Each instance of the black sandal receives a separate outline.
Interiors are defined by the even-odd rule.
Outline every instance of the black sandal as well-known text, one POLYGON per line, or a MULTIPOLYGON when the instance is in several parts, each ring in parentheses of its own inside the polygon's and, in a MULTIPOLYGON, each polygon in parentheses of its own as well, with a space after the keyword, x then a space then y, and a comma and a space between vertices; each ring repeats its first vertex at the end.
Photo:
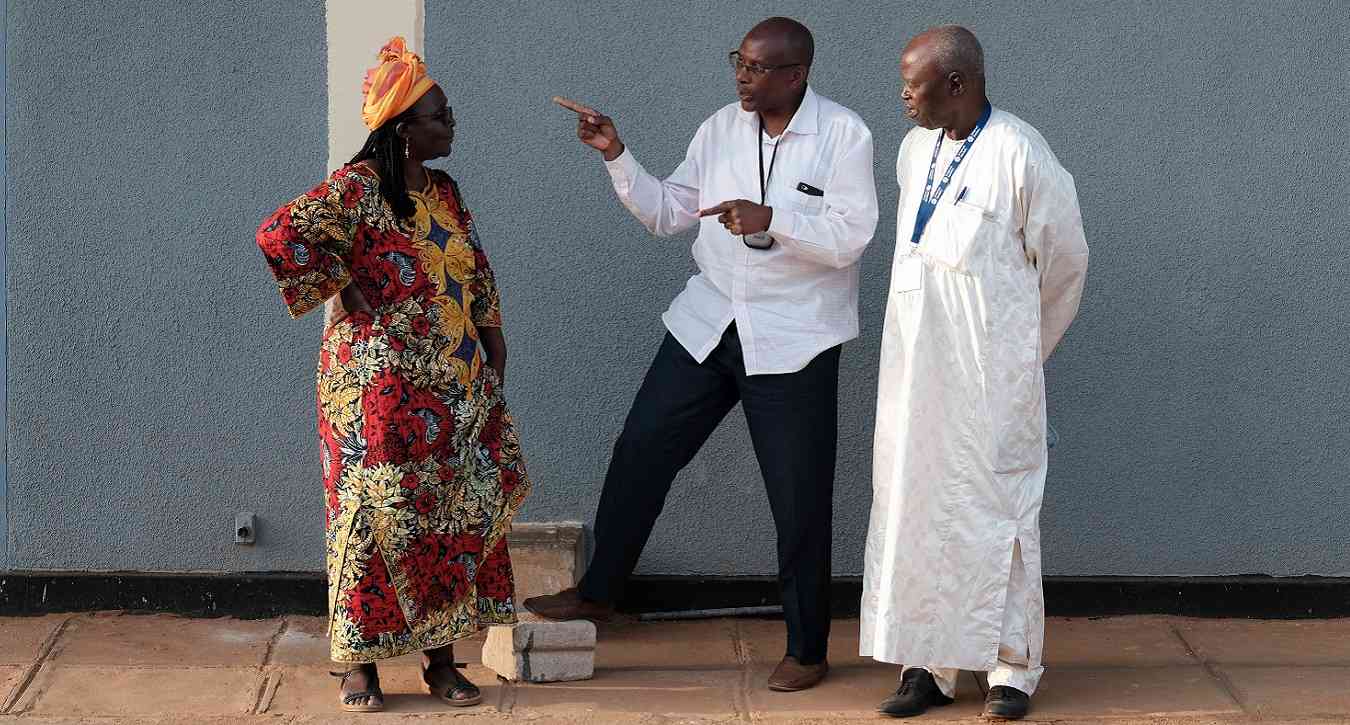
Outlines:
MULTIPOLYGON (((369 687, 363 691, 341 695, 340 707, 344 712, 363 713, 380 712, 384 710, 384 697, 379 685, 378 671, 371 678, 369 687), (378 698, 378 704, 373 704, 369 701, 374 698, 378 698)), ((331 672, 328 674, 341 679, 340 687, 344 686, 348 677, 357 672, 361 672, 362 668, 358 667, 342 672, 331 672)))
POLYGON ((423 680, 427 687, 428 693, 454 707, 467 707, 479 704, 482 700, 482 695, 480 689, 458 671, 468 666, 464 663, 446 662, 433 662, 431 666, 423 669, 423 680), (448 666, 455 679, 456 683, 440 692, 430 676, 430 672, 434 668, 448 666))

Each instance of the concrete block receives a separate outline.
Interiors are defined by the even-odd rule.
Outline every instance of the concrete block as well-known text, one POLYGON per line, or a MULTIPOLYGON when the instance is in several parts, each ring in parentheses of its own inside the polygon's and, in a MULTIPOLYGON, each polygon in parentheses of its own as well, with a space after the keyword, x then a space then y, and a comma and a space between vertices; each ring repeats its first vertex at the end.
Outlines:
POLYGON ((512 626, 497 626, 490 629, 482 651, 482 663, 507 680, 533 682, 557 682, 589 679, 593 676, 596 639, 596 626, 588 621, 578 620, 565 622, 529 621, 512 626))
POLYGON ((539 595, 552 594, 575 585, 579 582, 585 567, 584 527, 579 523, 568 522, 536 523, 518 522, 513 525, 507 536, 514 574, 516 603, 522 602, 527 598, 539 595))

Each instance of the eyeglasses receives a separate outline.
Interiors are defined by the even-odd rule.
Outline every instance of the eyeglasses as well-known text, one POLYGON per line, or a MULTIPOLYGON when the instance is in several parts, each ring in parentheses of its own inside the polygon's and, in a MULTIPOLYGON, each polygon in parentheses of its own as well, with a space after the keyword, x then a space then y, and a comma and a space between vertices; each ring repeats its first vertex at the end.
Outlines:
POLYGON ((413 114, 406 117, 409 119, 417 119, 428 118, 434 121, 437 121, 451 127, 456 126, 452 107, 447 106, 439 110, 428 114, 413 114))
POLYGON ((804 65, 801 63, 794 63, 778 65, 764 65, 753 63, 747 63, 742 61, 739 51, 731 51, 728 55, 729 62, 734 71, 739 72, 742 68, 756 76, 762 77, 775 70, 804 65))

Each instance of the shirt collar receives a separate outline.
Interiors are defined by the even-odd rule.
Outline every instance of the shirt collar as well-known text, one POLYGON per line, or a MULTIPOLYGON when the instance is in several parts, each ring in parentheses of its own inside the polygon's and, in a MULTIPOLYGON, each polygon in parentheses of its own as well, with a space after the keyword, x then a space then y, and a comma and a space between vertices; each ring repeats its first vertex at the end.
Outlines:
MULTIPOLYGON (((806 134, 818 134, 819 99, 812 88, 808 86, 802 101, 790 122, 783 133, 806 134)), ((738 108, 738 118, 752 127, 757 127, 757 114, 738 108)))

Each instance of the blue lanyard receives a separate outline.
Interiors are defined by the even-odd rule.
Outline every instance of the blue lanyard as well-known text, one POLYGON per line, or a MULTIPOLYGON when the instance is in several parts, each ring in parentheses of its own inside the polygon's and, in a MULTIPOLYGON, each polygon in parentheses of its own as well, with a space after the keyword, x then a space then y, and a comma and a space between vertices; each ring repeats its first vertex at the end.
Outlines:
POLYGON ((918 244, 927 225, 935 211, 938 202, 948 186, 953 176, 987 123, 991 115, 992 107, 986 103, 984 110, 977 123, 956 153, 938 185, 934 189, 934 180, 939 153, 945 136, 945 130, 939 133, 934 149, 921 202, 916 217, 911 243, 918 244))

